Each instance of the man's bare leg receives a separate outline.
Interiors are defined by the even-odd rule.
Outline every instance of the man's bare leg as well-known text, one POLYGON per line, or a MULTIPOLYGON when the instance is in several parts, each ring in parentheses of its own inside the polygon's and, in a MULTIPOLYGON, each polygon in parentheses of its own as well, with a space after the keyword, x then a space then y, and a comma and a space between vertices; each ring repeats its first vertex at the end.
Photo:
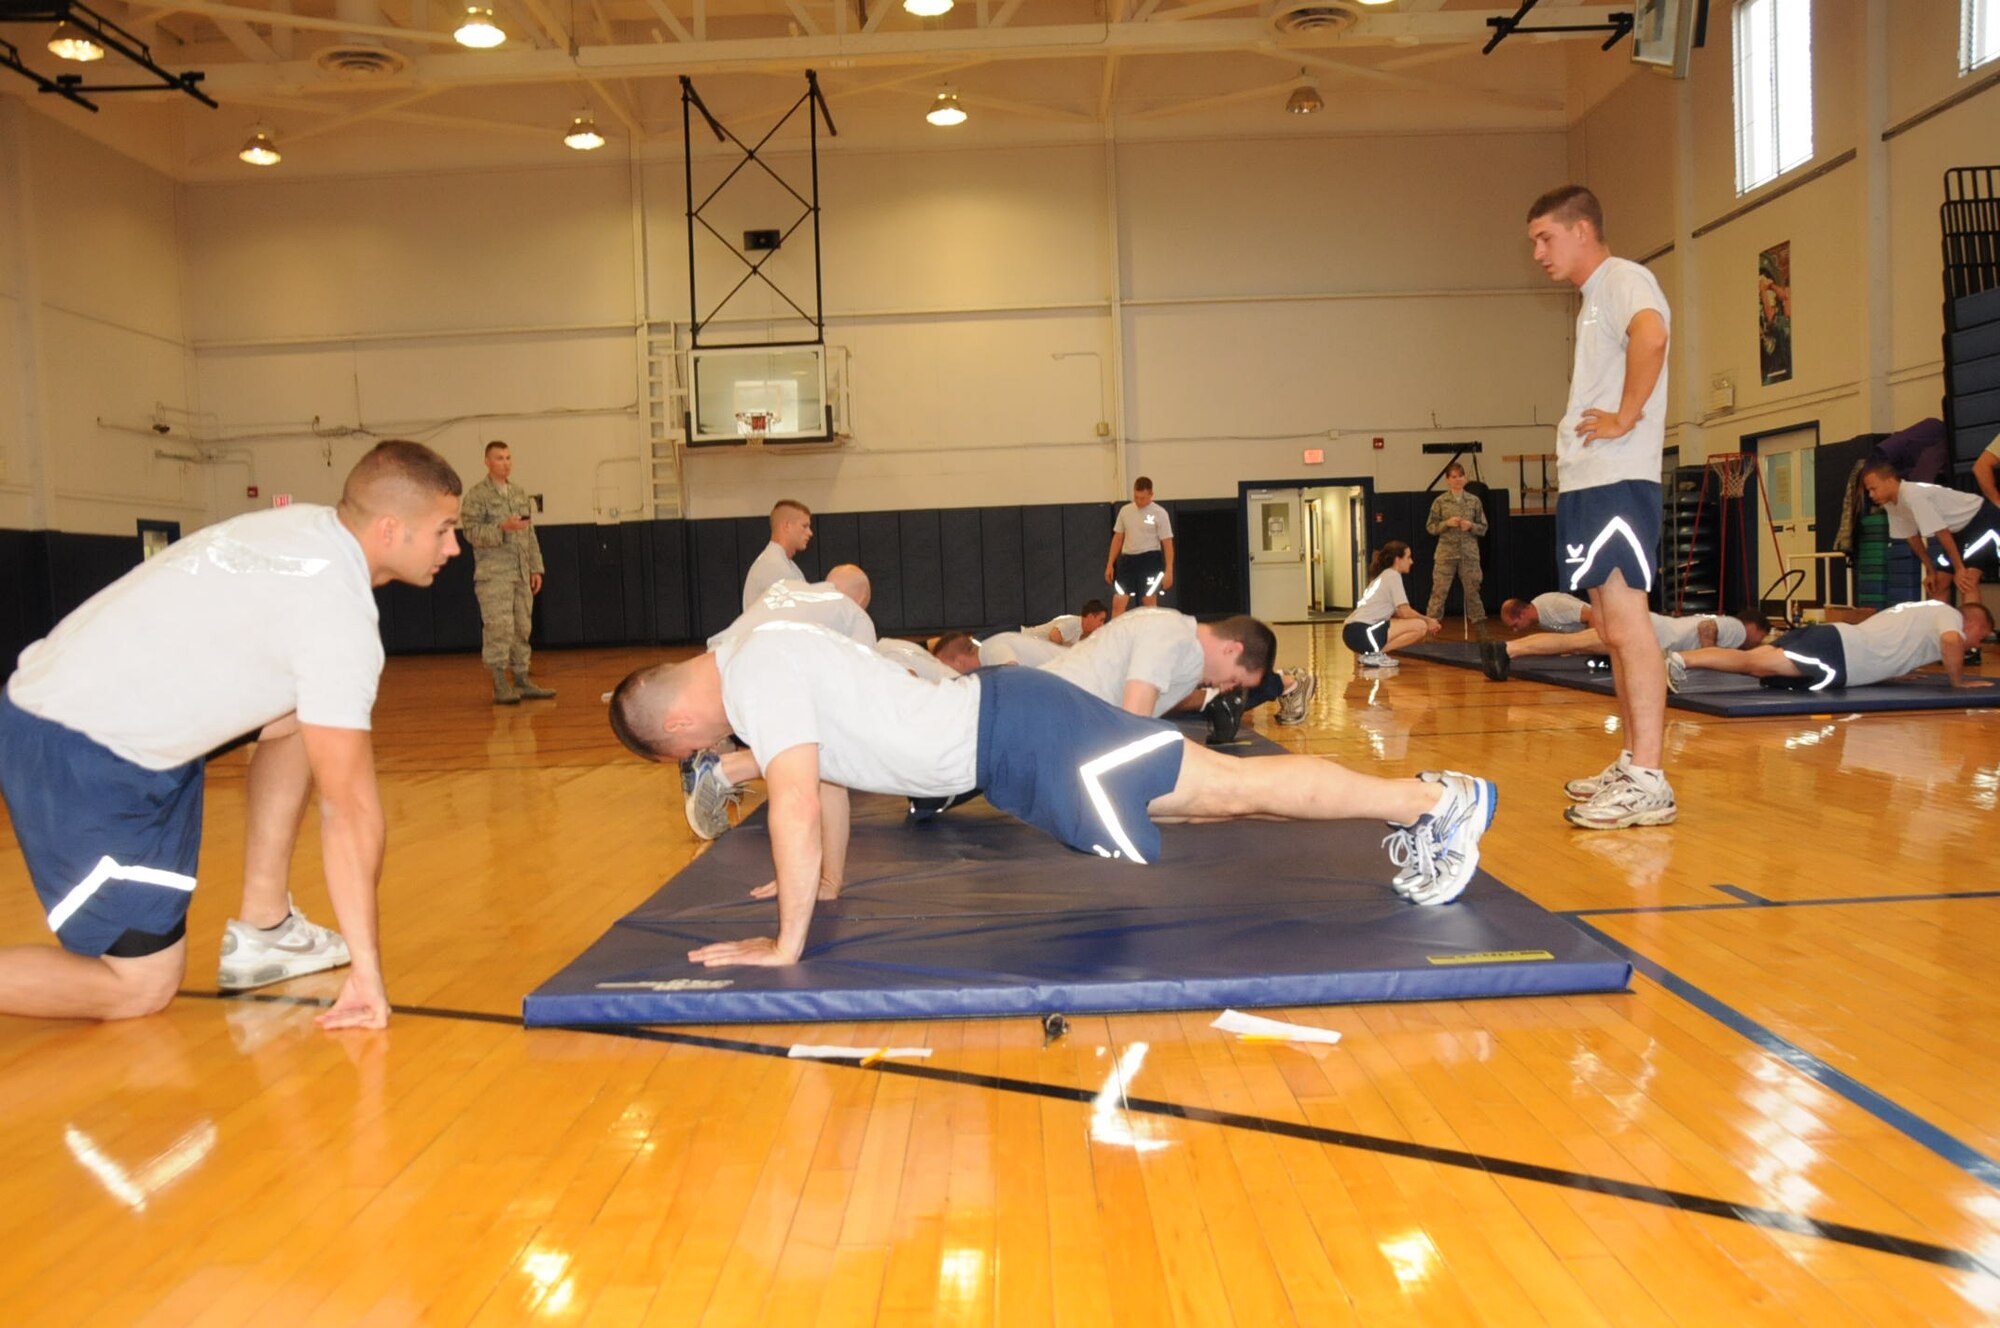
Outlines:
POLYGON ((1626 585, 1621 572, 1614 571, 1609 582, 1591 590, 1596 629, 1609 647, 1613 660, 1614 681, 1621 697, 1628 744, 1636 767, 1658 769, 1663 765, 1663 743, 1667 688, 1664 657, 1653 629, 1645 591, 1626 585))
POLYGON ((1797 664, 1776 645, 1763 645, 1747 650, 1713 647, 1680 652, 1680 658, 1687 669, 1701 669, 1760 677, 1804 677, 1797 664))
POLYGON ((1439 785, 1414 779, 1389 779, 1363 774, 1319 757, 1292 755, 1263 757, 1252 760, 1221 754, 1189 740, 1184 747, 1181 770, 1173 791, 1152 800, 1147 809, 1156 821, 1272 816, 1300 820, 1371 819, 1408 824, 1436 808, 1443 794, 1439 785))
POLYGON ((1609 649, 1602 637, 1593 627, 1572 633, 1537 633, 1504 642, 1509 658, 1544 657, 1585 654, 1609 654, 1609 649))
POLYGON ((145 1016, 164 1008, 176 993, 185 969, 185 939, 153 954, 136 958, 88 957, 48 945, 0 947, 0 1013, 45 1018, 125 1019, 145 1016))
POLYGON ((246 787, 245 862, 240 920, 253 927, 267 930, 284 922, 291 912, 289 877, 291 860, 312 787, 310 766, 296 716, 288 716, 266 727, 259 737, 250 761, 246 787))

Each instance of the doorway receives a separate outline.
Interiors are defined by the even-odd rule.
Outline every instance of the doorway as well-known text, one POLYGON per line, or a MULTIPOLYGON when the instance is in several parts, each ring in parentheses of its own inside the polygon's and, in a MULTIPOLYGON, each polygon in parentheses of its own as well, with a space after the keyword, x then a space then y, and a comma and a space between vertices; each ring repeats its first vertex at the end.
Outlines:
POLYGON ((1240 493, 1247 544, 1247 595, 1251 614, 1267 622, 1306 622, 1351 612, 1360 587, 1365 584, 1367 482, 1342 480, 1331 483, 1242 484, 1240 493))
POLYGON ((1757 549, 1757 593, 1788 597, 1784 588, 1770 590, 1789 569, 1804 569, 1806 579, 1792 598, 1803 604, 1820 605, 1826 602, 1821 565, 1817 557, 1816 464, 1819 430, 1816 423, 1745 440, 1756 453, 1768 504, 1768 522, 1775 541, 1765 538, 1766 531, 1752 529, 1757 549))

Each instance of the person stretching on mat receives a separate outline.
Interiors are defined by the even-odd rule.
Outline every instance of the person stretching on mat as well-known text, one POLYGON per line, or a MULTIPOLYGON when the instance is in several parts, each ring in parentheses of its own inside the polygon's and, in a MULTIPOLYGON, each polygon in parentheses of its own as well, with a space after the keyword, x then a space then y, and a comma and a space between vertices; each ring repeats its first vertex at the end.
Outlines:
POLYGON ((0 792, 57 945, 0 947, 0 1012, 48 1018, 126 1019, 158 1012, 174 997, 186 970, 185 923, 201 849, 206 760, 241 741, 256 741, 245 781, 241 917, 226 923, 216 983, 225 991, 246 989, 352 964, 334 1002, 315 1019, 322 1029, 384 1028, 390 1016, 377 939, 377 895, 387 836, 369 732, 384 655, 373 588, 395 581, 427 587, 456 552, 461 480, 441 456, 416 442, 390 440, 366 453, 347 476, 337 507, 301 504, 238 516, 190 534, 100 591, 25 650, 0 702, 0 792), (344 936, 309 922, 290 902, 287 878, 303 815, 316 790, 325 883, 344 936))
POLYGON ((1439 620, 1418 613, 1408 602, 1403 579, 1413 566, 1414 554, 1407 542, 1391 539, 1376 551, 1369 566, 1370 583, 1342 627, 1342 641, 1357 654, 1363 667, 1390 669, 1400 667, 1389 652, 1416 643, 1442 630, 1439 620))
MULTIPOLYGON (((1685 651, 1713 647, 1734 650, 1761 645, 1769 634, 1769 622, 1762 614, 1679 616, 1651 615, 1653 631, 1662 651, 1685 651)), ((1507 641, 1486 643, 1498 649, 1482 649, 1482 670, 1493 681, 1508 681, 1513 660, 1524 658, 1608 654, 1608 648, 1595 629, 1587 628, 1565 633, 1539 633, 1507 641)))
POLYGON ((1062 645, 1074 645, 1088 637, 1105 623, 1109 616, 1109 611, 1101 600, 1091 599, 1085 602, 1077 614, 1062 614, 1043 623, 1023 626, 1020 631, 1062 645))
POLYGON ((1046 636, 1017 631, 995 633, 980 639, 959 630, 942 634, 932 644, 932 654, 960 676, 980 667, 1015 665, 1026 667, 1043 667, 1066 654, 1069 648, 1051 640, 1046 636))
MULTIPOLYGON (((768 584, 733 623, 708 641, 711 648, 726 637, 745 632, 764 622, 778 620, 817 623, 865 645, 876 645, 876 628, 866 611, 872 596, 870 579, 857 564, 840 564, 829 570, 826 581, 815 583, 783 578, 768 584)), ((697 753, 683 765, 684 809, 689 828, 699 837, 711 841, 731 828, 730 809, 741 803, 741 787, 761 774, 750 752, 740 748, 730 751, 708 750, 697 753)))
POLYGON ((1993 613, 1979 602, 1956 608, 1933 600, 1900 604, 1857 623, 1815 624, 1788 632, 1778 642, 1743 651, 1716 648, 1670 653, 1666 656, 1669 684, 1676 692, 1686 685, 1689 670, 1704 669, 1776 680, 1776 685, 1817 692, 1836 688, 1865 686, 1899 678, 1929 664, 1940 663, 1952 688, 1992 686, 1992 680, 1964 675, 1965 656, 1994 631, 1993 613))
POLYGON ((1477 867, 1479 841, 1494 815, 1497 794, 1491 782, 1451 771, 1391 780, 1351 771, 1323 758, 1293 755, 1240 759, 1206 749, 1168 723, 1129 714, 1040 669, 994 668, 945 684, 924 683, 863 646, 811 625, 774 621, 685 663, 638 669, 619 684, 609 710, 612 728, 626 748, 651 761, 675 761, 733 731, 746 740, 767 776, 775 879, 752 893, 778 900, 778 935, 699 947, 688 958, 701 965, 795 963, 804 954, 816 898, 837 898, 845 879, 850 791, 947 798, 981 787, 990 802, 1078 851, 1144 865, 1161 857, 1158 823, 1261 816, 1311 820, 1378 819, 1390 822, 1389 849, 1396 891, 1417 904, 1444 904, 1462 893, 1477 867))
MULTIPOLYGON (((1543 632, 1560 633, 1580 631, 1593 625, 1593 612, 1589 603, 1577 597, 1559 592, 1548 592, 1527 601, 1511 598, 1503 602, 1499 616, 1509 630, 1519 633, 1538 628, 1543 632)), ((1482 645, 1482 653, 1505 643, 1494 642, 1482 645)))
POLYGON ((1900 478, 1890 462, 1876 460, 1862 469, 1862 482, 1871 500, 1887 512, 1890 538, 1905 538, 1926 570, 1925 592, 1933 600, 1943 600, 1955 585, 1962 602, 1978 600, 1982 566, 2000 568, 2000 506, 1982 496, 1900 478))

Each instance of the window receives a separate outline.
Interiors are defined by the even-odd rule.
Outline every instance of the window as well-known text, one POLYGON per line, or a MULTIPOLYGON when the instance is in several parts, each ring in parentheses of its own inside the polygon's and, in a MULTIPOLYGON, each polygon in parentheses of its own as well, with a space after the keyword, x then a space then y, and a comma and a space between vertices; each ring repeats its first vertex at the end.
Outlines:
POLYGON ((1735 44, 1735 86, 1738 194, 1747 193, 1811 159, 1813 126, 1810 16, 1811 0, 1740 0, 1734 12, 1735 44))
POLYGON ((1964 74, 2000 56, 2000 3, 1995 0, 1963 0, 1961 32, 1960 71, 1964 74))

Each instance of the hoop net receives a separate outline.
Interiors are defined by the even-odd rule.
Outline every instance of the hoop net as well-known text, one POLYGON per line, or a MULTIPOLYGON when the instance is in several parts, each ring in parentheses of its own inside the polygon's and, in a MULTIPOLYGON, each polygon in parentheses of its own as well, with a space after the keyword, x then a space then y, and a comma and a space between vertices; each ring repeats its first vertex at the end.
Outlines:
POLYGON ((765 439, 766 433, 772 426, 776 417, 774 412, 753 410, 737 412, 736 419, 740 427, 752 443, 761 444, 765 439))
POLYGON ((1755 456, 1748 453, 1731 453, 1710 457, 1709 464, 1717 476, 1723 497, 1729 499, 1742 498, 1751 477, 1755 472, 1755 456))

